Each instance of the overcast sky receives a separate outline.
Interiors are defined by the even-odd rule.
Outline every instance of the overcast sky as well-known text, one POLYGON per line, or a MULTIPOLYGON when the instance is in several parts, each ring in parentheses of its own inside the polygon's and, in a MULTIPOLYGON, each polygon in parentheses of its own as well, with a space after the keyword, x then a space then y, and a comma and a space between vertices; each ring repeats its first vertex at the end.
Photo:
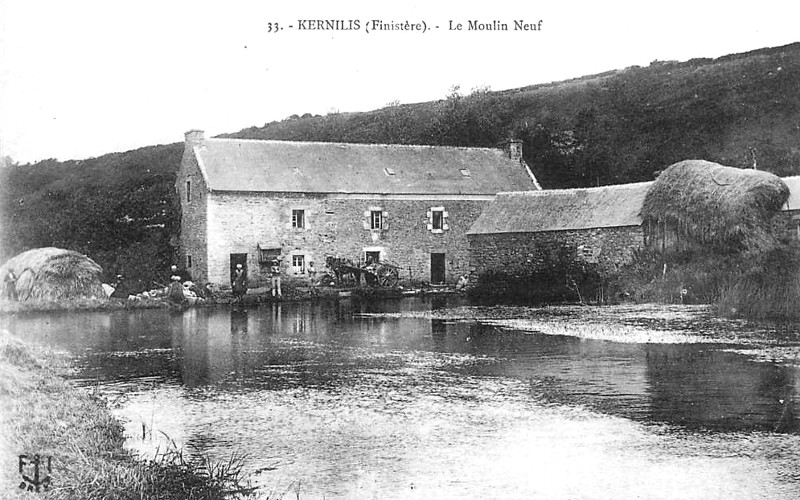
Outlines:
POLYGON ((711 57, 798 42, 797 2, 766 0, 744 4, 677 0, 668 2, 586 1, 495 1, 474 3, 425 1, 366 2, 352 1, 161 1, 0 0, 0 154, 24 162, 47 158, 78 159, 145 146, 182 141, 184 131, 197 127, 212 135, 257 126, 295 114, 371 110, 395 101, 406 103, 441 99, 454 84, 466 92, 478 85, 500 90, 559 80, 661 60, 686 60, 697 57, 711 57), (356 20, 360 28, 347 31, 299 30, 299 19, 356 20), (365 31, 371 21, 426 23, 427 32, 365 31), (506 23, 510 31, 469 31, 469 21, 506 23), (514 31, 515 19, 542 26, 540 31, 514 31), (463 24, 463 31, 449 30, 450 22, 463 24), (270 33, 268 23, 278 23, 282 30, 270 33))

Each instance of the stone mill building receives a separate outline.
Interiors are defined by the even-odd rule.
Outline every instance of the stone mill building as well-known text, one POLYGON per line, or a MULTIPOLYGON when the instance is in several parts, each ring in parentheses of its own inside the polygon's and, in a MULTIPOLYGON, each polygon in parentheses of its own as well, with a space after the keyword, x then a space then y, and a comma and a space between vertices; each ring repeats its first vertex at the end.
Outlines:
POLYGON ((269 262, 278 257, 285 278, 305 280, 308 263, 313 261, 318 272, 323 272, 326 256, 346 257, 358 263, 373 260, 388 261, 400 267, 400 278, 435 283, 452 282, 470 273, 467 232, 498 192, 539 190, 536 179, 522 158, 522 141, 509 141, 499 148, 480 148, 359 144, 206 138, 202 131, 192 130, 185 134, 185 148, 175 185, 181 201, 181 224, 178 253, 195 280, 228 287, 235 264, 242 264, 247 270, 251 287, 268 281, 269 262))

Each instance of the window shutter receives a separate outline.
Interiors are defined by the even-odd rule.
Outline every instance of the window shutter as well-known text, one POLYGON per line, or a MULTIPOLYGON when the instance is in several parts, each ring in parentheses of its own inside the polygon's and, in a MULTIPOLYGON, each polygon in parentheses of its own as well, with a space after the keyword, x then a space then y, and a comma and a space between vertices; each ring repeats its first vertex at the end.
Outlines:
POLYGON ((445 218, 449 217, 449 213, 447 211, 443 211, 443 218, 445 218))
POLYGON ((433 228, 433 227, 432 223, 429 223, 426 225, 427 229, 428 230, 432 230, 433 228))
POLYGON ((363 220, 362 223, 364 229, 369 230, 370 228, 370 221, 368 220, 363 220))
POLYGON ((445 223, 443 225, 443 230, 449 230, 449 225, 445 223))
POLYGON ((431 219, 433 214, 432 211, 429 210, 426 214, 426 217, 429 219, 431 219))
POLYGON ((384 217, 381 222, 382 222, 381 230, 388 230, 389 228, 388 222, 384 217))
POLYGON ((365 211, 364 211, 363 215, 365 218, 369 218, 371 214, 369 210, 365 211))

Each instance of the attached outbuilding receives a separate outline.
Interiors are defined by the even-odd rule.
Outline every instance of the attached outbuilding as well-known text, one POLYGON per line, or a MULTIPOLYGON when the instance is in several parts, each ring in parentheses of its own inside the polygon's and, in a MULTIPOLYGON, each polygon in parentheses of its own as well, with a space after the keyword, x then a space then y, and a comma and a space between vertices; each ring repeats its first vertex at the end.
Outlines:
POLYGON ((566 252, 570 258, 597 265, 600 269, 613 270, 630 261, 634 250, 644 246, 644 235, 640 213, 644 197, 653 182, 645 182, 592 188, 499 193, 468 231, 472 282, 476 281, 483 273, 500 272, 510 276, 525 276, 539 272, 566 252))

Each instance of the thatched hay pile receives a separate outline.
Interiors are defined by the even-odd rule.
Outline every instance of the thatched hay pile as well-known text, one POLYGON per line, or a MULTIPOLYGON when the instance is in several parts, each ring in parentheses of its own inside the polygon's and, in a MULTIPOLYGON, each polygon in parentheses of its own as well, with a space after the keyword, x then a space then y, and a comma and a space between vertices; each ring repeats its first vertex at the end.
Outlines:
POLYGON ((29 250, 14 257, 0 267, 0 276, 4 276, 10 267, 18 277, 17 288, 20 301, 31 300, 48 300, 53 301, 69 299, 106 297, 101 282, 102 267, 86 256, 74 251, 49 247, 29 250))
POLYGON ((707 246, 722 248, 755 250, 772 247, 774 240, 770 232, 770 219, 778 212, 789 197, 789 189, 779 177, 763 171, 737 169, 702 160, 687 160, 674 164, 663 171, 648 191, 640 213, 645 222, 667 224, 681 236, 707 246))

